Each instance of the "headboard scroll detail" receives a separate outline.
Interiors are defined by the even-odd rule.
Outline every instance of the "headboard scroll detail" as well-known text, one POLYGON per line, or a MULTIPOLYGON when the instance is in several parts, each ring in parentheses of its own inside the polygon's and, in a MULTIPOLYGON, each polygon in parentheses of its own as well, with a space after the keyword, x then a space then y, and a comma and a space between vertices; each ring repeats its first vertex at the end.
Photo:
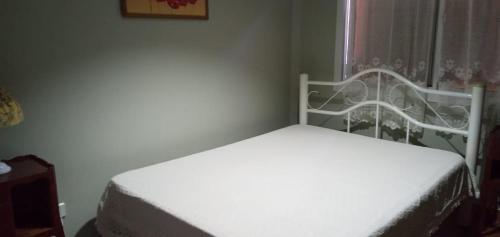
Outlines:
MULTIPOLYGON (((382 107, 395 113, 405 119, 406 123, 406 143, 409 143, 410 129, 410 124, 423 128, 466 136, 467 140, 465 158, 468 167, 473 176, 475 173, 480 136, 481 118, 484 96, 484 86, 480 85, 473 86, 472 93, 464 93, 431 89, 421 87, 413 83, 399 74, 385 69, 375 68, 360 72, 345 80, 339 82, 321 81, 310 81, 307 74, 300 74, 300 85, 299 120, 300 124, 307 124, 308 118, 308 113, 328 115, 347 115, 347 132, 350 132, 351 112, 362 107, 372 105, 376 106, 375 119, 375 138, 379 137, 380 108, 382 107), (390 95, 396 87, 403 86, 407 86, 413 90, 417 96, 435 115, 445 125, 438 125, 421 122, 412 117, 407 114, 406 108, 401 108, 395 105, 392 100, 388 102, 381 100, 381 81, 384 75, 396 79, 397 83, 390 90, 390 95), (440 115, 421 95, 421 93, 470 100, 470 111, 461 106, 457 105, 453 107, 462 109, 468 118, 466 126, 453 127, 449 124, 440 115), (343 93, 344 89, 352 83, 359 83, 362 87, 365 93, 360 101, 354 101, 348 98, 345 100, 350 104, 348 108, 338 111, 325 110, 324 107, 336 96, 343 93), (332 96, 319 106, 315 108, 310 105, 309 98, 312 94, 319 93, 316 91, 309 92, 309 85, 322 86, 340 87, 332 96), (366 74, 376 74, 376 99, 368 100, 368 86, 363 80, 366 74)), ((476 182, 479 180, 475 177, 476 182)))

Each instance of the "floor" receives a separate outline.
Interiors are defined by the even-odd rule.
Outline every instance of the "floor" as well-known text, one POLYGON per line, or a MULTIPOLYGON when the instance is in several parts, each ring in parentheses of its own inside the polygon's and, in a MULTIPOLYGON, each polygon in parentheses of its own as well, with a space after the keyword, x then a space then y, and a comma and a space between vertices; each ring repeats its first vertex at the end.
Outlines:
POLYGON ((497 218, 495 226, 487 229, 482 233, 482 237, 500 237, 500 211, 497 215, 497 218))

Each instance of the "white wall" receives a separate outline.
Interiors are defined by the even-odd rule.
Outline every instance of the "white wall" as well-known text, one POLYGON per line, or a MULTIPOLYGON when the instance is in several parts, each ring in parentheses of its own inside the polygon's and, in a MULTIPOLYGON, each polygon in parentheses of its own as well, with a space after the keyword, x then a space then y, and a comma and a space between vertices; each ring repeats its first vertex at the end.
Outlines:
POLYGON ((90 220, 94 217, 99 198, 108 180, 120 172, 164 161, 236 141, 282 127, 288 124, 290 56, 290 0, 269 1, 211 0, 209 21, 157 19, 133 19, 120 17, 118 1, 87 0, 19 1, 0 0, 0 84, 5 85, 23 106, 26 119, 21 125, 0 130, 0 157, 4 159, 27 153, 39 155, 55 165, 60 199, 68 204, 68 214, 65 225, 68 236, 88 236, 92 233, 90 220))

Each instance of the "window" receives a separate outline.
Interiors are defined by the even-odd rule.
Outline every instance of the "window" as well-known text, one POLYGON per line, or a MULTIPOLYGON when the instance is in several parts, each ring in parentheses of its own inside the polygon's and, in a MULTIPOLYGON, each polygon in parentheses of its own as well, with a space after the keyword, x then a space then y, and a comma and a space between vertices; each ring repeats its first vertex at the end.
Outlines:
POLYGON ((477 81, 482 81, 488 84, 489 90, 495 90, 500 84, 500 27, 497 19, 500 15, 500 1, 492 0, 343 0, 345 30, 342 60, 343 61, 342 78, 344 79, 363 69, 377 67, 393 70, 422 85, 455 90, 463 90, 470 84, 477 81))

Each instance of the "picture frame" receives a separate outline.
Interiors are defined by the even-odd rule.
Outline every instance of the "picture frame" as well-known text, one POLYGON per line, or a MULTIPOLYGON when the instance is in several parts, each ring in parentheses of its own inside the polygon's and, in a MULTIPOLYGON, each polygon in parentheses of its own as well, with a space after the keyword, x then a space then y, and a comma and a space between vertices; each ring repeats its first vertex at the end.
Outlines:
POLYGON ((138 17, 161 18, 195 19, 204 20, 208 20, 208 0, 121 0, 121 7, 122 15, 126 17, 138 17))

